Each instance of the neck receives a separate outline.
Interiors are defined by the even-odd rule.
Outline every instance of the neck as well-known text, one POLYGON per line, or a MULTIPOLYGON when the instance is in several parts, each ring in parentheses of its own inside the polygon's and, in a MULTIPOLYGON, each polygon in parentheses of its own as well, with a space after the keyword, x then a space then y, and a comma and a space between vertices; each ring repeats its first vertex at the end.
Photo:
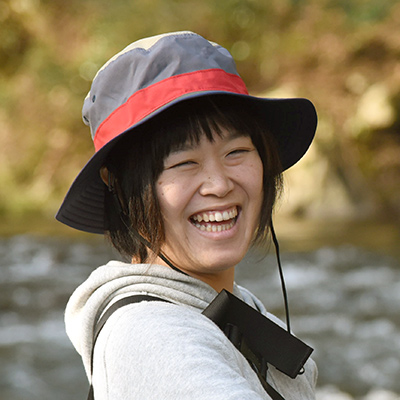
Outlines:
POLYGON ((233 292, 234 274, 234 268, 230 268, 229 270, 220 271, 216 273, 208 274, 200 274, 190 271, 186 272, 191 276, 200 280, 208 284, 219 293, 224 289, 232 293, 233 292))
MULTIPOLYGON (((230 292, 233 292, 234 276, 234 267, 230 268, 226 270, 219 271, 212 273, 201 273, 194 271, 182 269, 184 268, 176 267, 181 271, 194 278, 198 279, 202 281, 210 286, 219 293, 224 289, 230 292)), ((152 263, 166 266, 170 268, 170 266, 158 256, 150 258, 149 262, 152 263)), ((132 262, 135 263, 135 259, 132 259, 132 262)))

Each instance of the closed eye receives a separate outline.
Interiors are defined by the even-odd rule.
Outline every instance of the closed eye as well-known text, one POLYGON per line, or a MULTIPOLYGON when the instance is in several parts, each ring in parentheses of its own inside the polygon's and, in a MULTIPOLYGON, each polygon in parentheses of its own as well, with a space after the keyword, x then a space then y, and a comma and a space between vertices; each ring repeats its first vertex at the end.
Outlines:
POLYGON ((234 155, 232 156, 237 155, 250 152, 252 150, 248 149, 236 149, 232 151, 227 154, 227 156, 234 155))
POLYGON ((171 169, 185 166, 189 166, 195 164, 197 164, 193 161, 187 160, 189 161, 184 161, 174 164, 166 169, 171 169))

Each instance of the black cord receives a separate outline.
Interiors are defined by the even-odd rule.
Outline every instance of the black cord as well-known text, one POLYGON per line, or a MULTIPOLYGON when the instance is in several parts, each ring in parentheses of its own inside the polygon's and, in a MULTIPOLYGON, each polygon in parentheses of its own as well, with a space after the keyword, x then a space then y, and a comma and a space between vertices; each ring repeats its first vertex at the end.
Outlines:
MULTIPOLYGON (((134 235, 138 240, 150 250, 153 251, 151 243, 148 241, 134 229, 126 222, 125 218, 127 218, 127 216, 124 212, 121 216, 122 221, 130 233, 134 235)), ((158 255, 170 268, 185 275, 188 275, 174 265, 172 263, 162 252, 159 252, 158 255)))
POLYGON ((291 332, 290 322, 289 309, 289 305, 287 291, 280 258, 280 254, 279 245, 276 234, 274 228, 273 223, 271 218, 270 224, 270 228, 273 242, 275 247, 276 254, 282 289, 284 301, 286 317, 287 330, 290 334, 291 332))

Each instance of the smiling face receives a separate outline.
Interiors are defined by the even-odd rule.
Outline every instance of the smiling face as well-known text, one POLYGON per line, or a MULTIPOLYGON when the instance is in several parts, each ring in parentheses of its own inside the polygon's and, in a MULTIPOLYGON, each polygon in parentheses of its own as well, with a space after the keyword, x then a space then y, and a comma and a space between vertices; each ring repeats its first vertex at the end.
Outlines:
POLYGON ((224 280, 232 286, 234 266, 242 259, 251 244, 264 244, 267 239, 274 202, 281 189, 281 166, 274 138, 268 127, 268 122, 254 109, 238 99, 219 95, 214 97, 204 97, 188 100, 178 104, 140 126, 116 144, 105 164, 106 169, 113 173, 121 204, 116 206, 116 197, 107 190, 105 194, 105 213, 108 230, 107 234, 115 248, 134 263, 164 263, 158 256, 162 252, 178 268, 208 283, 216 289, 230 288, 220 283, 224 280), (124 218, 121 218, 121 206, 124 210, 124 218))
POLYGON ((227 131, 222 130, 222 135, 215 134, 211 141, 203 134, 198 143, 187 143, 177 151, 170 153, 164 161, 164 168, 156 183, 156 190, 164 225, 165 238, 161 251, 180 269, 205 281, 218 280, 220 276, 233 276, 234 266, 241 261, 251 245, 258 224, 263 196, 263 165, 259 155, 249 136, 230 135, 227 131))

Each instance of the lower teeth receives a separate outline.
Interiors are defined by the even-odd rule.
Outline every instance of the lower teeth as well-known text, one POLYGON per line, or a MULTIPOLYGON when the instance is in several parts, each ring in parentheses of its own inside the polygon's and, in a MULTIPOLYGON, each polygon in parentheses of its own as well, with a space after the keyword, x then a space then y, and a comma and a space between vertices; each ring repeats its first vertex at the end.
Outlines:
POLYGON ((195 226, 202 231, 213 232, 219 232, 231 229, 233 227, 234 223, 234 221, 230 222, 232 223, 221 225, 215 225, 209 224, 205 225, 196 223, 195 226))

